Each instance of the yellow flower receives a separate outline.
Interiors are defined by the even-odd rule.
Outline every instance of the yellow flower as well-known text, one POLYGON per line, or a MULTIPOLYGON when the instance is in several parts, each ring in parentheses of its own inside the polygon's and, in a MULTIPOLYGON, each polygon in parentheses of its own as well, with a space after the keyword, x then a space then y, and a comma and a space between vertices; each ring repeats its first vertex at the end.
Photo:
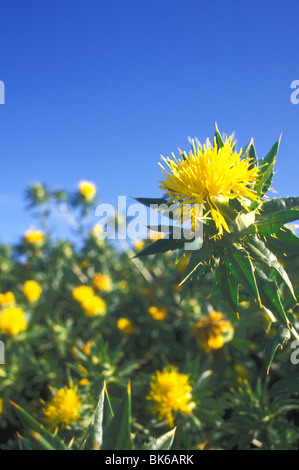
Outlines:
POLYGON ((0 314, 0 332, 4 334, 8 334, 14 336, 20 332, 26 329, 26 322, 24 313, 22 309, 17 307, 6 307, 0 314))
POLYGON ((25 231, 25 241, 31 244, 40 244, 43 240, 45 235, 43 231, 39 230, 30 230, 32 229, 25 231))
POLYGON ((94 292, 92 288, 88 286, 82 285, 83 286, 79 286, 73 289, 72 293, 72 297, 77 301, 80 302, 85 299, 89 297, 94 295, 94 292))
POLYGON ((102 274, 100 273, 96 273, 93 278, 93 279, 92 283, 95 288, 100 291, 110 291, 111 289, 112 281, 111 283, 111 278, 107 275, 102 274))
POLYGON ((148 309, 149 314, 153 317, 152 318, 158 321, 162 321, 166 318, 167 314, 167 312, 166 308, 162 307, 152 306, 148 309))
POLYGON ((13 293, 9 291, 2 294, 0 294, 0 304, 1 306, 5 306, 10 305, 15 303, 15 298, 13 293))
POLYGON ((227 205, 230 199, 238 198, 246 209, 246 200, 257 200, 257 195, 249 186, 253 184, 257 178, 258 168, 251 167, 252 159, 241 159, 242 150, 237 154, 231 136, 225 139, 223 147, 218 148, 215 139, 213 148, 208 139, 205 145, 196 147, 193 140, 193 150, 187 156, 186 152, 181 152, 182 159, 178 159, 173 155, 174 160, 162 157, 169 170, 167 170, 159 163, 165 178, 161 187, 166 193, 171 203, 179 203, 191 206, 195 204, 201 205, 204 210, 204 215, 210 217, 214 220, 219 237, 223 232, 223 228, 229 232, 229 228, 223 214, 223 204, 227 205))
POLYGON ((60 424, 65 427, 71 424, 79 419, 80 415, 81 400, 77 393, 77 387, 71 387, 65 387, 61 389, 55 389, 55 394, 52 399, 45 407, 43 411, 46 423, 52 428, 56 428, 60 424))
POLYGON ((134 247, 137 251, 141 251, 144 247, 145 243, 143 240, 137 239, 134 243, 134 247))
POLYGON ((78 186, 80 194, 87 200, 90 201, 93 199, 96 193, 96 187, 94 184, 94 183, 87 181, 81 181, 78 186))
POLYGON ((39 283, 33 280, 29 280, 24 283, 22 290, 23 295, 31 302, 33 302, 39 299, 42 292, 42 289, 39 283))
POLYGON ((88 317, 92 317, 96 316, 101 315, 101 316, 106 314, 106 304, 104 300, 101 297, 93 295, 84 299, 80 302, 85 314, 88 317))
POLYGON ((204 316, 201 320, 196 323, 193 329, 193 333, 197 338, 199 346, 207 353, 209 353, 213 350, 219 349, 223 347, 226 342, 232 339, 234 331, 232 324, 229 321, 225 320, 223 316, 220 312, 213 311, 208 315, 204 316))
POLYGON ((125 334, 129 334, 133 333, 134 329, 132 323, 129 319, 122 317, 124 318, 119 318, 117 322, 117 327, 121 332, 125 334))
POLYGON ((150 385, 150 392, 146 399, 152 402, 149 410, 154 414, 158 414, 158 419, 162 421, 162 420, 166 419, 170 427, 173 427, 174 423, 174 415, 177 413, 181 413, 190 414, 192 407, 191 396, 192 388, 189 382, 189 376, 186 374, 181 374, 176 367, 171 366, 163 368, 162 372, 158 371, 153 375, 150 385))

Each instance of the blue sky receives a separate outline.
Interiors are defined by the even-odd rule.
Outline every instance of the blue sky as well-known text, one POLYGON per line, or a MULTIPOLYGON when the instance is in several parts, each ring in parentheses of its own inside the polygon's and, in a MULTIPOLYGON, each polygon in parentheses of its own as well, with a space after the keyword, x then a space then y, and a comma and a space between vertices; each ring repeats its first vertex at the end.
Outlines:
POLYGON ((200 141, 213 137, 215 121, 221 132, 235 133, 239 146, 245 146, 253 136, 259 158, 263 157, 282 133, 282 138, 276 166, 274 186, 279 196, 298 195, 299 106, 291 103, 291 82, 299 78, 299 1, 248 1, 152 0, 148 1, 126 0, 2 0, 0 22, 0 79, 5 83, 5 104, 0 106, 1 133, 0 144, 1 165, 0 190, 0 241, 15 242, 33 221, 23 209, 23 196, 27 185, 39 181, 53 188, 63 187, 72 191, 82 179, 92 180, 97 185, 100 201, 116 204, 118 195, 160 197, 159 181, 161 174, 158 164, 161 155, 168 156, 178 148, 189 150, 188 136, 198 137, 200 141))

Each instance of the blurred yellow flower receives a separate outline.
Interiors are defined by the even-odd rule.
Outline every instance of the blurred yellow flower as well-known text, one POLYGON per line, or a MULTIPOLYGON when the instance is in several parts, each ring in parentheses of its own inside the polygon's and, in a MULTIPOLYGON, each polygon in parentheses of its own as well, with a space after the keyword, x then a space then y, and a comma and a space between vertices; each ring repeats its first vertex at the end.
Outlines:
POLYGON ((213 311, 208 315, 204 316, 201 320, 196 323, 193 328, 193 333, 196 337, 199 345, 206 353, 210 353, 213 350, 219 349, 223 347, 226 342, 231 340, 233 336, 234 330, 233 325, 228 321, 224 317, 220 312, 213 311))
POLYGON ((14 336, 20 332, 26 329, 26 325, 27 326, 24 313, 22 309, 18 307, 6 307, 0 314, 0 332, 4 334, 8 334, 14 336))
POLYGON ((26 242, 27 242, 31 244, 40 244, 43 240, 45 235, 43 231, 41 230, 37 230, 31 229, 26 231, 24 237, 26 242))
POLYGON ((145 242, 143 240, 137 239, 134 243, 134 247, 137 251, 141 251, 144 247, 145 246, 145 242))
POLYGON ((112 283, 111 278, 107 275, 102 274, 100 273, 96 273, 94 276, 92 281, 93 287, 100 291, 110 291, 111 289, 112 283))
POLYGON ((84 180, 80 182, 78 186, 80 194, 87 200, 90 201, 93 199, 96 193, 96 187, 94 183, 87 181, 84 180))
POLYGON ((153 317, 152 318, 158 321, 163 321, 167 316, 167 312, 166 308, 162 307, 152 306, 148 309, 149 314, 153 317))
POLYGON ((55 389, 55 394, 52 399, 45 407, 43 411, 46 423, 52 428, 55 429, 59 425, 65 427, 75 422, 80 418, 80 414, 81 400, 77 393, 77 387, 69 386, 71 387, 65 387, 61 389, 55 389))
POLYGON ((79 385, 82 386, 86 386, 90 384, 90 382, 87 378, 83 378, 79 381, 79 385))
POLYGON ((150 410, 153 414, 158 414, 158 419, 162 421, 166 419, 169 426, 174 427, 174 415, 177 413, 181 413, 190 414, 193 408, 192 399, 192 388, 189 382, 189 376, 186 374, 180 374, 177 367, 171 366, 163 368, 162 372, 158 371, 153 375, 150 385, 150 392, 146 398, 151 401, 150 410))
POLYGON ((33 280, 29 280, 24 283, 22 290, 23 295, 31 302, 33 302, 39 299, 42 292, 42 290, 41 285, 37 282, 33 280))
POLYGON ((80 302, 81 306, 84 310, 84 314, 88 317, 92 317, 100 315, 101 316, 106 314, 106 303, 101 297, 94 295, 93 296, 87 297, 80 302))
POLYGON ((119 318, 117 322, 117 327, 121 332, 125 334, 129 334, 133 333, 134 329, 131 321, 127 318, 121 317, 123 318, 119 318))
POLYGON ((15 298, 13 293, 9 291, 6 292, 1 294, 0 295, 0 304, 1 306, 5 306, 10 305, 15 303, 15 298))
POLYGON ((81 286, 75 287, 72 292, 72 296, 76 301, 80 302, 85 299, 89 297, 94 295, 94 292, 92 288, 93 287, 82 285, 81 286))

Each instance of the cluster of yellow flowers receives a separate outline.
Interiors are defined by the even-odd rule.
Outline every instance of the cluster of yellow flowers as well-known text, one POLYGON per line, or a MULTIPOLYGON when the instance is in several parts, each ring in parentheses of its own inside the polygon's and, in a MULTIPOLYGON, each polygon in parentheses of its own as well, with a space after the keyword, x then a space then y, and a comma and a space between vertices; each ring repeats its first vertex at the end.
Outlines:
MULTIPOLYGON (((9 335, 14 336, 20 332, 26 329, 27 325, 25 314, 22 308, 16 304, 15 296, 12 291, 8 291, 0 294, 0 304, 1 308, 0 315, 0 333, 9 335)), ((33 280, 28 280, 23 284, 22 291, 23 294, 29 302, 33 302, 38 300, 42 292, 42 289, 39 283, 33 280)))
POLYGON ((84 285, 73 288, 72 294, 73 297, 81 306, 84 312, 87 317, 94 317, 100 315, 102 316, 106 314, 106 303, 101 297, 96 295, 92 287, 84 285))

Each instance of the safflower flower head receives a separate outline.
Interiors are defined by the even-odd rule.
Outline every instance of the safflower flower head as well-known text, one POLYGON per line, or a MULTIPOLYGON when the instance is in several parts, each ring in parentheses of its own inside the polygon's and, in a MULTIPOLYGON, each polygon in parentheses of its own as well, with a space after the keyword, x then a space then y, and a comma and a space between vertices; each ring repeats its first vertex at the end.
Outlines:
POLYGON ((188 206, 193 228, 198 223, 203 211, 203 215, 213 220, 215 224, 218 238, 223 234, 223 228, 229 233, 229 228, 225 218, 223 208, 232 199, 238 199, 246 210, 248 201, 258 200, 254 190, 249 187, 257 180, 258 168, 254 167, 251 159, 241 158, 242 148, 239 153, 235 149, 235 145, 232 140, 233 136, 226 138, 222 147, 218 147, 216 137, 212 146, 208 138, 204 145, 199 144, 196 148, 194 140, 192 142, 192 149, 189 154, 181 151, 181 159, 177 159, 173 153, 173 159, 162 157, 167 169, 159 162, 165 179, 161 183, 160 188, 165 191, 170 203, 177 203, 188 206), (199 207, 202 209, 194 212, 192 219, 192 208, 199 207))
POLYGON ((216 350, 222 348, 224 344, 232 339, 234 331, 233 325, 227 320, 224 317, 221 312, 212 311, 209 315, 205 315, 202 319, 195 324, 193 328, 193 333, 196 337, 199 345, 206 353, 210 353, 212 350, 216 350))
POLYGON ((127 335, 132 334, 134 330, 132 323, 128 318, 122 317, 120 318, 119 318, 117 322, 117 326, 118 330, 127 335))
POLYGON ((87 298, 88 298, 94 295, 94 292, 92 287, 84 285, 83 285, 75 287, 72 291, 72 296, 76 301, 80 302, 87 298))
POLYGON ((157 321, 164 321, 167 316, 167 311, 165 307, 164 307, 153 306, 149 307, 148 311, 152 318, 156 320, 157 321))
POLYGON ((20 332, 26 329, 27 326, 24 312, 21 308, 17 307, 5 307, 0 314, 0 333, 7 334, 13 336, 17 335, 20 332))
POLYGON ((106 303, 101 297, 94 295, 93 296, 87 297, 80 302, 80 303, 85 315, 88 317, 102 316, 106 314, 106 303))
POLYGON ((110 291, 112 286, 112 282, 110 276, 104 274, 98 273, 96 273, 93 278, 92 283, 94 288, 100 291, 106 291, 106 292, 110 291))
POLYGON ((37 281, 33 280, 27 280, 24 284, 22 290, 23 295, 26 297, 28 301, 33 302, 39 299, 42 292, 42 290, 41 286, 37 281))
POLYGON ((50 428, 54 429, 60 425, 66 427, 75 422, 80 418, 81 406, 81 400, 77 392, 77 387, 71 386, 58 389, 54 389, 54 395, 50 402, 46 404, 43 410, 44 417, 45 421, 50 428))
POLYGON ((192 388, 189 382, 189 376, 186 374, 181 374, 176 366, 171 366, 163 368, 162 372, 158 371, 154 374, 150 383, 150 392, 146 398, 151 402, 150 410, 153 414, 157 414, 160 421, 166 420, 170 427, 174 427, 174 418, 177 413, 190 414, 194 406, 192 402, 192 388))
POLYGON ((44 239, 45 235, 43 231, 41 230, 34 229, 30 229, 26 231, 24 237, 26 242, 30 244, 37 245, 41 244, 44 239))
POLYGON ((79 184, 78 186, 79 192, 87 201, 90 201, 94 199, 96 192, 96 187, 94 183, 88 181, 82 180, 79 184))
POLYGON ((2 293, 0 295, 0 306, 4 306, 13 305, 15 302, 15 298, 14 294, 10 291, 6 291, 8 292, 2 293))

